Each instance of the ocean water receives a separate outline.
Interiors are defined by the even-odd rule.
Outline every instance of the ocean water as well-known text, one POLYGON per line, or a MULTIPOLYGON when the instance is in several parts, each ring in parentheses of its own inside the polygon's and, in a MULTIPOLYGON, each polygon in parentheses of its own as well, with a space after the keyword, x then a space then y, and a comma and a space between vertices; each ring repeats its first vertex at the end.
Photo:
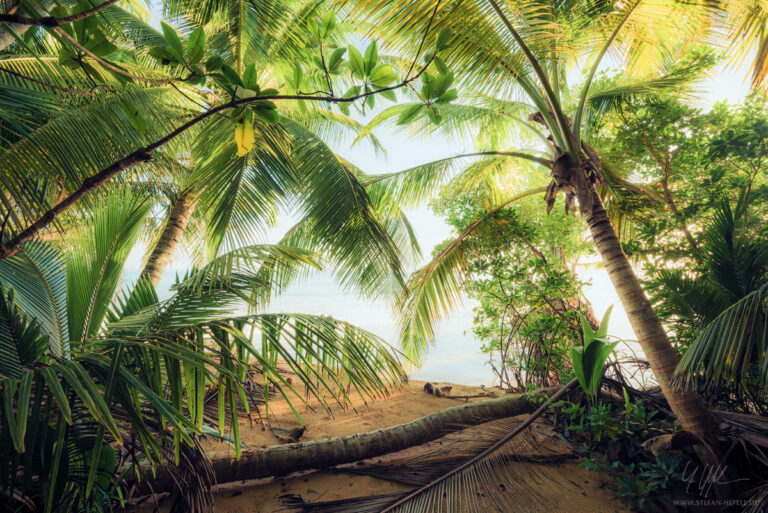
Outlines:
MULTIPOLYGON (((348 322, 375 334, 396 348, 398 343, 398 331, 396 319, 390 307, 383 303, 361 299, 343 290, 329 273, 322 272, 290 287, 266 308, 266 312, 301 313, 330 316, 336 319, 348 322)), ((460 311, 440 323, 436 339, 421 369, 411 369, 410 377, 416 379, 477 385, 492 385, 493 375, 479 349, 481 344, 474 340, 471 331, 473 314, 469 300, 460 311)), ((171 287, 176 280, 177 275, 181 276, 185 269, 168 269, 158 287, 158 293, 161 299, 169 297, 171 287)), ((133 266, 125 271, 124 280, 126 285, 134 283, 141 271, 133 266)))
MULTIPOLYGON (((275 312, 297 312, 326 315, 352 323, 377 335, 393 346, 397 346, 398 338, 397 322, 390 307, 383 303, 364 300, 343 291, 328 273, 320 273, 304 282, 291 287, 271 304, 267 310, 275 312)), ((474 340, 471 331, 473 315, 468 301, 463 309, 440 323, 436 339, 426 358, 422 367, 411 372, 411 377, 415 379, 476 385, 493 383, 493 375, 480 350, 480 343, 474 340)))
MULTIPOLYGON (((329 316, 348 322, 371 332, 397 348, 398 330, 396 318, 389 306, 384 303, 362 299, 353 294, 345 292, 334 280, 330 273, 320 272, 290 287, 265 309, 269 312, 304 313, 329 316)), ((439 322, 436 338, 425 359, 422 367, 409 371, 412 379, 458 383, 470 385, 495 385, 494 376, 487 363, 487 357, 480 352, 481 343, 475 339, 471 331, 473 322, 472 301, 466 299, 463 308, 439 322)), ((609 306, 614 305, 609 332, 613 336, 625 341, 617 348, 620 353, 627 354, 633 352, 642 356, 639 346, 634 342, 632 330, 605 271, 601 267, 587 266, 579 271, 582 278, 590 282, 584 293, 592 303, 596 314, 599 318, 609 306)), ((181 267, 167 271, 158 288, 160 298, 168 297, 170 287, 185 270, 181 267)), ((140 273, 136 259, 131 259, 125 274, 125 283, 134 282, 140 273)))

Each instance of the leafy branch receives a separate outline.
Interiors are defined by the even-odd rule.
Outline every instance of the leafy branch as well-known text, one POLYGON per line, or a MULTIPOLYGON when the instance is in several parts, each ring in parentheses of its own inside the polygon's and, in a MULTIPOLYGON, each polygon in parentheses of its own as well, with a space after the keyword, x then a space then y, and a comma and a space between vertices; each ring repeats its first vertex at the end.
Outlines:
MULTIPOLYGON (((159 139, 134 151, 86 179, 77 190, 59 202, 17 235, 6 242, 0 244, 0 260, 13 256, 24 242, 30 240, 78 201, 124 171, 140 163, 150 161, 154 151, 210 117, 237 107, 250 107, 255 115, 268 123, 275 123, 278 119, 275 100, 315 101, 344 105, 405 87, 421 77, 431 64, 432 58, 414 75, 394 85, 364 91, 351 95, 346 94, 342 97, 319 94, 280 94, 274 89, 260 90, 256 81, 256 74, 254 65, 248 66, 241 77, 229 66, 215 62, 213 57, 206 64, 206 68, 213 69, 218 67, 222 72, 217 75, 218 83, 232 95, 230 101, 204 111, 159 139)), ((243 109, 236 124, 235 137, 238 144, 238 153, 246 154, 254 143, 253 124, 246 118, 251 116, 247 109, 243 109)), ((174 32, 166 30, 163 26, 169 45, 169 55, 183 59, 183 49, 174 32)), ((147 123, 137 114, 130 117, 136 128, 140 129, 147 123)), ((190 45, 189 55, 196 54, 195 46, 190 45)), ((57 28, 69 38, 75 40, 68 32, 57 28)))

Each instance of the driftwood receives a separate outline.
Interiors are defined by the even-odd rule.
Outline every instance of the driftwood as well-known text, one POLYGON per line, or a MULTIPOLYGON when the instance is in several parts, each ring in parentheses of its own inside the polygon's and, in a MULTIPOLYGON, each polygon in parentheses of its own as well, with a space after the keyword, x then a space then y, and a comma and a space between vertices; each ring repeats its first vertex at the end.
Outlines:
MULTIPOLYGON (((411 422, 365 433, 320 440, 274 446, 260 450, 244 450, 239 462, 231 451, 210 453, 211 464, 218 483, 223 483, 277 476, 309 469, 323 469, 354 462, 398 451, 435 440, 450 433, 493 420, 534 412, 538 405, 528 398, 546 398, 557 390, 553 388, 539 391, 531 396, 513 395, 481 402, 470 403, 441 410, 411 422)), ((173 479, 166 470, 158 470, 156 477, 149 467, 142 471, 143 479, 150 482, 154 492, 171 491, 176 487, 173 479)))

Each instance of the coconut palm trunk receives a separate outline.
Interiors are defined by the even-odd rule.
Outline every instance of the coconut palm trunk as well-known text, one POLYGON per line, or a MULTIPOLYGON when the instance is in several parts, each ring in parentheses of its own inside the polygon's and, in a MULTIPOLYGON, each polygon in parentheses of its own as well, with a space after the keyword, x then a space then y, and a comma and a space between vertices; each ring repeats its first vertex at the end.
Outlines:
POLYGON ((150 279, 154 286, 158 285, 168 266, 171 257, 177 247, 193 213, 196 206, 198 195, 190 191, 182 191, 173 204, 169 215, 159 239, 148 259, 141 274, 142 278, 146 277, 150 279))
MULTIPOLYGON (((437 411, 410 422, 365 433, 354 434, 333 438, 271 446, 262 450, 244 452, 238 460, 230 450, 210 453, 212 467, 218 483, 225 483, 269 477, 304 470, 328 468, 396 452, 436 440, 448 434, 491 421, 530 413, 541 409, 541 402, 534 399, 558 398, 571 388, 574 382, 564 387, 542 389, 531 396, 518 394, 456 406, 437 411)), ((151 482, 154 492, 172 490, 176 485, 171 475, 165 472, 157 474, 148 465, 142 468, 146 482, 151 482)))
POLYGON ((597 194, 593 193, 594 203, 591 214, 586 216, 591 235, 641 346, 664 395, 683 428, 711 443, 715 442, 717 427, 708 408, 695 391, 675 388, 671 383, 679 358, 652 306, 640 284, 622 248, 602 202, 597 194))

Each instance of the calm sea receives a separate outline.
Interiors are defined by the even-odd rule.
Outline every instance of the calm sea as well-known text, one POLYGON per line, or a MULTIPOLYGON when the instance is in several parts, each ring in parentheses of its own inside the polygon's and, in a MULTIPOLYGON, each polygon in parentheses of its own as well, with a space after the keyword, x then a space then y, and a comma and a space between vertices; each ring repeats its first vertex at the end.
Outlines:
MULTIPOLYGON (((390 309, 386 304, 363 300, 342 290, 335 282, 329 273, 319 273, 291 287, 266 309, 270 312, 304 313, 330 316, 356 325, 373 333, 396 347, 398 341, 396 321, 390 309)), ((470 385, 494 385, 494 379, 485 357, 480 351, 480 342, 475 340, 471 331, 473 318, 472 303, 467 301, 462 309, 439 323, 436 341, 426 357, 423 367, 412 372, 411 378, 431 381, 460 383, 470 385)), ((614 336, 628 340, 633 338, 632 331, 605 272, 598 268, 586 268, 581 271, 582 278, 589 280, 592 284, 585 291, 593 306, 597 315, 601 316, 608 306, 615 304, 609 331, 614 336)), ((168 296, 170 285, 175 282, 176 271, 169 269, 158 287, 161 298, 168 296)), ((125 281, 130 284, 138 277, 139 270, 130 266, 125 275, 125 281)), ((628 346, 637 351, 637 345, 630 342, 628 346)))

